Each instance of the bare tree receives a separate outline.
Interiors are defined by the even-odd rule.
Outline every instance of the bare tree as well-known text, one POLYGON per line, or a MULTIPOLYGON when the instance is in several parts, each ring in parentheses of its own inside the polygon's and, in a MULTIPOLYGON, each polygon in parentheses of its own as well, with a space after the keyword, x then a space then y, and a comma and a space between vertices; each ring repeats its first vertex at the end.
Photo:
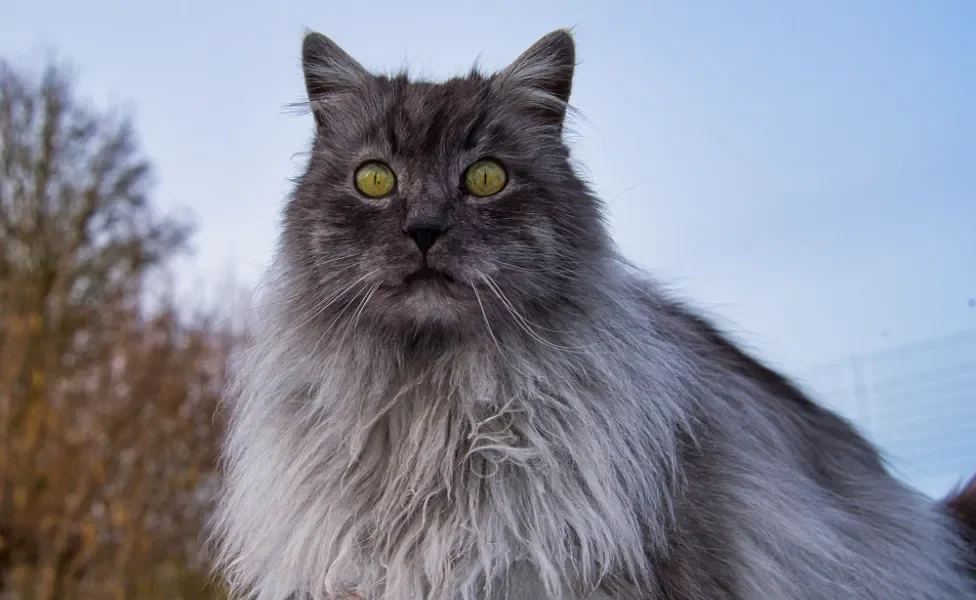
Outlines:
POLYGON ((149 201, 151 167, 139 149, 130 120, 111 112, 100 112, 79 101, 65 67, 51 63, 38 78, 0 61, 0 594, 19 599, 214 597, 200 574, 198 537, 212 481, 219 428, 213 417, 227 351, 234 339, 211 315, 185 315, 171 301, 149 315, 144 308, 147 279, 185 248, 193 229, 188 223, 158 214, 149 201))

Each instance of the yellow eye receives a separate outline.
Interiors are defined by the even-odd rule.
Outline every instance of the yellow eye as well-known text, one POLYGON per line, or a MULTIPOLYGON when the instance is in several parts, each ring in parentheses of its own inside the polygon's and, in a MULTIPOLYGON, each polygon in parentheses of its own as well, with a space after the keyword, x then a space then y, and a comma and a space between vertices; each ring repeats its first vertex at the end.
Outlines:
POLYGON ((363 164, 355 173, 355 184, 358 191, 365 196, 372 198, 381 198, 388 195, 394 190, 396 183, 396 176, 390 167, 383 163, 376 161, 363 164))
POLYGON ((489 159, 482 159, 469 166, 465 174, 465 186, 470 193, 476 196, 484 197, 496 194, 504 188, 507 182, 507 175, 503 167, 499 162, 489 159))

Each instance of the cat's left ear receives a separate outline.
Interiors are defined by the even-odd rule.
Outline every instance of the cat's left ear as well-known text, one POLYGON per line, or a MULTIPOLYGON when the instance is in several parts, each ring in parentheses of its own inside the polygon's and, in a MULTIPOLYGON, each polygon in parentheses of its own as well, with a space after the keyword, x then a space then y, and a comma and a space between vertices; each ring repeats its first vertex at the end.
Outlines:
POLYGON ((552 32, 541 38, 497 76, 495 82, 503 91, 520 94, 529 107, 554 124, 561 125, 565 118, 572 86, 576 57, 574 40, 569 30, 561 29, 552 32))

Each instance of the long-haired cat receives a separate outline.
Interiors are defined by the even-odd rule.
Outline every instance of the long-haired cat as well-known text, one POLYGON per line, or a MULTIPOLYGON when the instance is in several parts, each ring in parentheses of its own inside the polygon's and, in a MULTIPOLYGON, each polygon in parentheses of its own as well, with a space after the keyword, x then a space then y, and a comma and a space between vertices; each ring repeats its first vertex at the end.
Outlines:
POLYGON ((574 41, 565 30, 543 37, 503 71, 489 75, 480 72, 438 83, 372 74, 326 37, 309 32, 302 51, 306 90, 315 125, 310 157, 284 212, 284 227, 252 346, 236 366, 236 381, 227 398, 232 417, 224 451, 225 479, 215 526, 221 568, 236 591, 258 599, 361 597, 366 600, 545 599, 615 598, 657 600, 958 600, 976 597, 959 526, 946 510, 890 477, 875 449, 845 421, 812 402, 784 377, 765 367, 619 255, 607 232, 603 205, 574 171, 563 136, 575 62, 574 41))

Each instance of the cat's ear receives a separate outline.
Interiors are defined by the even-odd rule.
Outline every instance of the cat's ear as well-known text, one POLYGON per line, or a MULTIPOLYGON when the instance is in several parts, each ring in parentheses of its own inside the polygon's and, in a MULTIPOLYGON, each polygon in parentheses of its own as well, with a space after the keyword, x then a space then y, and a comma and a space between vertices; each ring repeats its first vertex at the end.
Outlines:
POLYGON ((575 45, 572 35, 568 30, 562 29, 552 32, 541 38, 498 75, 496 82, 504 91, 519 94, 530 107, 537 111, 545 118, 561 125, 565 118, 570 97, 575 66, 575 45))
POLYGON ((371 76, 366 69, 328 37, 320 33, 309 31, 305 35, 302 46, 302 65, 309 104, 318 125, 323 127, 330 113, 330 105, 340 100, 345 96, 362 90, 371 76))

